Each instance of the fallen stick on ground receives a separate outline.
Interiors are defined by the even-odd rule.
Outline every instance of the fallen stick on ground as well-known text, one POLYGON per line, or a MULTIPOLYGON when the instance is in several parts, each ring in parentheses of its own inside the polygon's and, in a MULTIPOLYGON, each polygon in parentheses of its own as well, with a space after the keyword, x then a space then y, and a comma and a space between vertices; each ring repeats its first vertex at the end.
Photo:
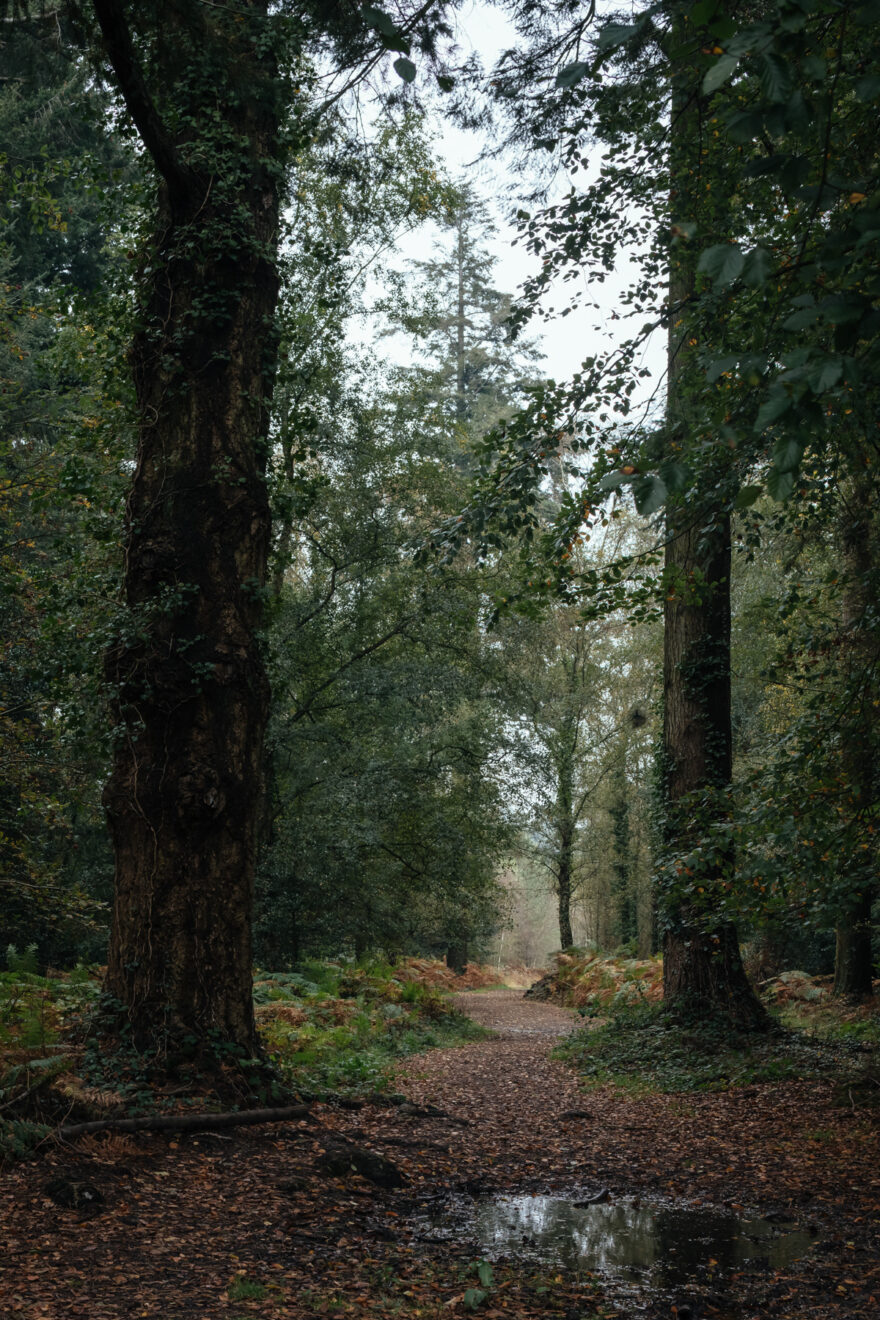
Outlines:
POLYGON ((56 1129, 54 1135, 64 1140, 83 1135, 105 1131, 127 1132, 154 1131, 208 1131, 214 1129, 279 1122, 291 1119, 311 1119, 310 1109, 306 1106, 296 1105, 278 1108, 247 1110, 210 1114, 194 1114, 163 1116, 148 1116, 137 1118, 97 1120, 62 1126, 56 1129))

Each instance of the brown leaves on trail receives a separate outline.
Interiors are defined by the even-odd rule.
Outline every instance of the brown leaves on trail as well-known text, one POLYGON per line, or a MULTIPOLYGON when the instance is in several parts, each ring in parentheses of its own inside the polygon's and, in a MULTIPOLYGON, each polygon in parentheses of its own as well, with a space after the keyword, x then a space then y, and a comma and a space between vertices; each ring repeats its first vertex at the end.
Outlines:
MULTIPOLYGON (((404 981, 414 981, 453 992, 499 985, 500 971, 495 967, 468 962, 463 973, 455 973, 443 960, 410 957, 400 960, 395 967, 395 978, 404 981)), ((518 964, 504 966, 504 985, 513 986, 525 988, 541 978, 541 970, 518 964)))
MULTIPOLYGON (((784 1213, 817 1232, 807 1257, 782 1271, 744 1269, 729 1281, 730 1295, 705 1302, 700 1318, 734 1313, 746 1320, 876 1320, 880 1307, 877 1231, 880 1218, 880 1152, 875 1112, 837 1104, 832 1083, 790 1081, 715 1094, 635 1098, 604 1091, 580 1092, 573 1072, 548 1058, 556 1034, 573 1019, 566 1010, 491 991, 461 997, 469 1012, 501 1030, 499 1037, 410 1059, 398 1079, 412 1104, 352 1110, 315 1105, 315 1122, 179 1136, 96 1137, 46 1149, 40 1158, 7 1170, 0 1187, 4 1251, 0 1260, 1 1320, 289 1320, 320 1316, 374 1320, 462 1320, 479 1290, 478 1318, 585 1317, 634 1313, 602 1280, 573 1277, 552 1264, 494 1261, 490 1287, 480 1285, 480 1244, 435 1239, 420 1230, 425 1208, 451 1189, 466 1194, 512 1190, 554 1192, 583 1200, 606 1188, 612 1202, 622 1197, 667 1198, 784 1213), (404 1178, 400 1188, 382 1189, 341 1164, 321 1168, 322 1152, 355 1147, 394 1162, 404 1178), (88 1210, 55 1204, 44 1188, 56 1180, 94 1187, 103 1199, 88 1210)), ((669 1297, 645 1302, 644 1316, 672 1316, 669 1297)))

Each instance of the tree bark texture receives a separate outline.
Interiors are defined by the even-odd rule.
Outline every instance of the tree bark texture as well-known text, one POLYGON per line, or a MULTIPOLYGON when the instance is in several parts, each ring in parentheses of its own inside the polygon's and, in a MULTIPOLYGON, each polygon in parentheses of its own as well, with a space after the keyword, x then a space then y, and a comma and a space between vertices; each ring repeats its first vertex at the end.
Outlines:
POLYGON ((159 7, 162 27, 147 74, 140 67, 128 24, 142 20, 143 11, 127 4, 94 0, 109 62, 160 177, 154 231, 139 274, 139 324, 131 354, 139 418, 138 448, 126 522, 123 628, 106 655, 106 673, 113 692, 117 750, 104 798, 116 859, 116 892, 106 987, 125 1006, 136 1039, 183 1032, 234 1042, 250 1054, 257 1049, 252 1003, 251 916, 257 818, 269 692, 257 634, 269 547, 270 515, 264 473, 274 356, 274 316, 277 294, 279 96, 274 58, 265 39, 266 3, 240 7, 242 14, 188 3, 159 7))
POLYGON ((571 948, 574 942, 571 921, 571 896, 572 890, 571 841, 563 839, 560 845, 559 867, 557 879, 558 909, 558 919, 561 949, 571 948))
MULTIPOLYGON (((848 785, 853 816, 864 825, 880 797, 880 769, 878 765, 877 710, 874 701, 878 684, 878 609, 875 554, 877 548, 876 493, 868 468, 862 469, 841 485, 841 547, 846 579, 841 622, 844 651, 841 676, 849 696, 842 749, 843 770, 848 785)), ((833 994, 855 1002, 871 997, 873 990, 873 940, 872 909, 877 893, 877 836, 862 829, 861 845, 848 861, 848 871, 859 876, 836 928, 835 970, 833 994)))
MULTIPOLYGON (((570 710, 566 713, 556 741, 553 758, 556 781, 556 797, 554 814, 555 856, 552 863, 556 890, 560 946, 564 949, 572 947, 574 942, 571 920, 571 905, 574 882, 574 847, 579 813, 575 806, 575 759, 578 753, 579 720, 576 712, 570 710)), ((567 680, 573 697, 576 689, 576 663, 574 660, 567 680)))
MULTIPOLYGON (((714 915, 725 873, 733 864, 730 855, 719 858, 710 833, 727 811, 724 799, 731 782, 732 754, 730 664, 730 520, 718 475, 703 461, 696 488, 667 504, 665 564, 663 752, 666 872, 662 905, 665 1003, 674 1009, 720 1010, 740 1027, 763 1027, 767 1017, 747 981, 733 924, 714 915), (685 861, 702 842, 704 855, 698 868, 685 861)), ((672 218, 692 220, 706 205, 701 181, 702 115, 697 78, 684 66, 672 72, 670 171, 672 218)), ((687 395, 690 331, 687 305, 695 286, 694 261, 689 251, 675 247, 670 261, 667 425, 671 439, 685 454, 692 439, 687 395)))

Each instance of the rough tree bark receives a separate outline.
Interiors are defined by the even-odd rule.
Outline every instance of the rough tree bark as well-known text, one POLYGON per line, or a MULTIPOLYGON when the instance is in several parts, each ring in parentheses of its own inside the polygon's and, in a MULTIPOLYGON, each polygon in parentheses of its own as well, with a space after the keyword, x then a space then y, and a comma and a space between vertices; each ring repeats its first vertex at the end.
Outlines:
MULTIPOLYGON (((705 473, 698 478, 702 486, 667 504, 665 564, 663 760, 667 870, 662 907, 665 1003, 674 1011, 720 1011, 738 1026, 749 1029, 766 1027, 767 1018, 745 975, 734 925, 714 914, 724 874, 733 863, 711 844, 698 872, 688 877, 687 867, 675 859, 687 856, 725 812, 724 796, 730 785, 732 762, 730 666, 730 518, 718 493, 718 473, 705 473)), ((672 219, 696 218, 706 208, 698 76, 682 64, 673 70, 670 163, 672 219)), ((685 450, 688 442, 687 380, 689 329, 686 308, 695 283, 693 258, 679 246, 670 262, 667 425, 670 434, 685 450)))
POLYGON ((561 847, 558 881, 558 920, 560 936, 560 946, 564 949, 571 948, 574 943, 571 921, 571 892, 572 888, 571 867, 571 846, 563 840, 561 847))
MULTIPOLYGON (((877 604, 875 592, 876 492, 867 465, 841 485, 841 540, 846 582, 841 621, 844 646, 842 677, 850 698, 842 750, 843 768, 849 787, 854 817, 867 821, 880 793, 880 769, 877 764, 876 711, 872 698, 878 671, 877 604)), ((857 1003, 872 996, 873 990, 872 906, 877 894, 877 847, 874 834, 863 833, 862 846, 847 862, 847 870, 862 876, 836 926, 834 995, 857 1003)))
POLYGON ((116 858, 116 892, 106 989, 123 1004, 137 1040, 183 1035, 233 1042, 250 1055, 257 1050, 252 1003, 250 928, 257 814, 269 693, 257 636, 269 545, 270 518, 264 471, 274 354, 282 85, 267 28, 268 0, 225 8, 182 0, 174 5, 136 6, 123 0, 93 0, 107 61, 159 178, 154 230, 139 271, 139 324, 131 353, 139 417, 137 460, 127 511, 124 585, 125 623, 105 660, 113 693, 117 750, 104 798, 116 858))

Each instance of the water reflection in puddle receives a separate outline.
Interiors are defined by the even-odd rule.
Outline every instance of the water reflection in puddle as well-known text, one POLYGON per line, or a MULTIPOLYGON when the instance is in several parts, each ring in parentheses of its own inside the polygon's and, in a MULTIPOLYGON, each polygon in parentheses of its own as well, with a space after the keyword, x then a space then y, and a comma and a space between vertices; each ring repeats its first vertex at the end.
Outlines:
POLYGON ((463 1225, 461 1207, 432 1216, 431 1228, 442 1236, 460 1236, 464 1228, 488 1256, 509 1255, 555 1262, 573 1271, 580 1269, 601 1272, 635 1282, 650 1282, 653 1286, 675 1288, 694 1280, 728 1272, 747 1264, 780 1269, 806 1254, 813 1240, 807 1231, 776 1226, 759 1217, 742 1217, 698 1208, 640 1204, 628 1200, 610 1204, 583 1204, 547 1196, 504 1196, 476 1202, 472 1219, 463 1225))

